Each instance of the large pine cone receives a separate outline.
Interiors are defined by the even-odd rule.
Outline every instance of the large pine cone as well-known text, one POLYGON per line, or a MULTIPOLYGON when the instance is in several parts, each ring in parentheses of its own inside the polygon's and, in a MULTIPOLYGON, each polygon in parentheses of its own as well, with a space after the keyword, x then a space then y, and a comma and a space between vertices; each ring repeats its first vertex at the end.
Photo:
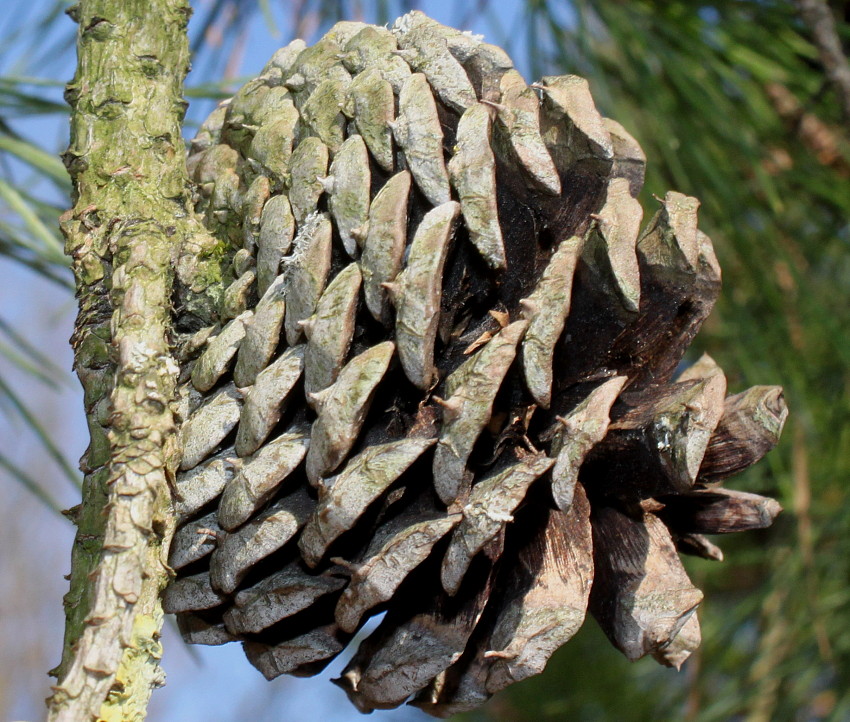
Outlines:
POLYGON ((265 70, 210 116, 194 143, 190 163, 202 212, 226 270, 217 326, 202 328, 187 292, 177 318, 182 337, 182 464, 175 488, 180 523, 169 556, 177 575, 163 601, 190 642, 213 644, 242 639, 248 657, 266 676, 315 674, 345 647, 370 615, 387 612, 338 680, 361 710, 392 707, 408 699, 437 717, 472 708, 511 683, 540 672, 553 652, 577 631, 588 609, 629 660, 648 655, 678 668, 701 640, 696 611, 703 595, 690 583, 676 552, 722 557, 705 535, 769 526, 780 507, 773 500, 722 488, 718 481, 755 462, 775 444, 787 412, 779 387, 759 387, 727 398, 723 371, 707 356, 673 378, 685 351, 718 296, 721 274, 709 239, 697 229, 697 200, 671 191, 640 233, 644 154, 620 125, 597 114, 585 80, 565 75, 527 86, 502 50, 412 12, 390 29, 340 22, 312 48, 297 40, 276 54, 265 70))

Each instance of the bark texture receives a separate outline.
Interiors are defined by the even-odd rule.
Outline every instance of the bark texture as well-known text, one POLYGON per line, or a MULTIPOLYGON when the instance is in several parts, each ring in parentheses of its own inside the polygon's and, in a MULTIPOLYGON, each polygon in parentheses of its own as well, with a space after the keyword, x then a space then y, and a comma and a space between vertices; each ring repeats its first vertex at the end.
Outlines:
POLYGON ((187 210, 187 181, 181 123, 185 108, 181 93, 188 62, 186 27, 190 11, 185 0, 150 0, 140 1, 84 0, 68 12, 79 23, 77 72, 65 95, 72 108, 70 145, 63 158, 74 182, 74 205, 60 220, 76 279, 79 311, 72 343, 75 350, 75 366, 83 386, 91 442, 80 463, 85 476, 82 504, 70 514, 79 528, 73 549, 70 590, 65 598, 66 628, 62 661, 52 673, 59 679, 48 702, 50 720, 141 720, 152 688, 162 683, 159 635, 163 617, 158 595, 170 576, 164 561, 173 525, 169 486, 179 460, 171 406, 178 369, 168 346, 175 261, 184 239, 204 235, 187 210))

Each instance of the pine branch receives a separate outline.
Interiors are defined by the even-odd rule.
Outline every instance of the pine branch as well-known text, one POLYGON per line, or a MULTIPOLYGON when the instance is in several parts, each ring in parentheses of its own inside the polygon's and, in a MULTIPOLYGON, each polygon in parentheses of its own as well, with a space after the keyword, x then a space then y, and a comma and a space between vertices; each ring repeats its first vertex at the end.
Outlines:
POLYGON ((794 0, 801 17, 811 32, 813 41, 818 50, 827 77, 837 93, 845 120, 850 119, 850 64, 844 54, 831 9, 824 0, 794 0))
POLYGON ((48 702, 50 720, 143 719, 151 690, 162 683, 159 636, 163 615, 158 597, 170 574, 164 560, 173 527, 169 485, 179 458, 171 407, 177 372, 169 344, 174 262, 183 241, 204 237, 188 207, 185 155, 180 126, 185 107, 181 94, 188 63, 187 23, 190 12, 187 0, 112 1, 84 0, 69 12, 79 23, 77 72, 65 95, 72 107, 71 144, 63 158, 74 183, 74 207, 61 216, 61 225, 73 263, 80 306, 73 340, 76 369, 84 388, 91 443, 81 463, 85 476, 82 505, 74 513, 78 531, 73 550, 70 592, 65 597, 66 629, 62 662, 55 672, 59 682, 48 702))

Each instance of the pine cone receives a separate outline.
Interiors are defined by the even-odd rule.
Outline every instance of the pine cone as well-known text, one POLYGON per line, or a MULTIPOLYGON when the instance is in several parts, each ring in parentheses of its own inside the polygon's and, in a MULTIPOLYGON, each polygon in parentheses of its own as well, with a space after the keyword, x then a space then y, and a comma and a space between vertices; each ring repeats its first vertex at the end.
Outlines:
POLYGON ((644 175, 644 153, 620 125, 597 114, 585 79, 549 76, 528 87, 502 50, 412 11, 390 29, 340 22, 312 48, 297 40, 276 54, 263 72, 211 115, 194 141, 190 167, 198 187, 197 209, 220 244, 215 251, 226 269, 217 325, 202 327, 187 290, 177 316, 183 368, 181 403, 183 458, 174 496, 181 525, 171 547, 170 564, 178 573, 163 599, 188 641, 207 645, 242 639, 247 656, 266 676, 315 674, 343 650, 370 615, 388 612, 337 681, 362 711, 410 702, 439 717, 474 707, 505 686, 542 671, 550 655, 577 631, 589 609, 616 647, 632 660, 648 655, 677 668, 701 641, 696 611, 703 595, 688 580, 677 551, 720 560, 721 552, 704 535, 767 527, 781 508, 774 500, 721 488, 718 482, 759 460, 776 443, 787 412, 779 387, 759 387, 728 398, 722 370, 707 355, 676 376, 682 357, 720 292, 720 270, 709 240, 697 227, 698 200, 670 191, 642 232, 638 194, 644 175))

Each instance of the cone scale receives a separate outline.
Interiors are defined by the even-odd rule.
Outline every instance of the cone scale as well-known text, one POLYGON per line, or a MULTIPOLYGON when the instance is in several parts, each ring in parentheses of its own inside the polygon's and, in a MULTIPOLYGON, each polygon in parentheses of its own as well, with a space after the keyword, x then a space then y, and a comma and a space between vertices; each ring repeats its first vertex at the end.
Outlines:
MULTIPOLYGON (((698 607, 703 595, 689 582, 678 553, 720 558, 720 551, 703 535, 766 527, 780 510, 775 501, 721 487, 722 480, 755 462, 776 444, 787 413, 779 387, 760 387, 726 398, 726 376, 708 356, 678 376, 674 373, 720 291, 720 270, 709 239, 697 228, 697 200, 671 191, 644 227, 636 196, 643 182, 643 153, 621 125, 599 116, 584 79, 552 76, 527 86, 501 50, 412 11, 390 29, 340 22, 312 48, 297 40, 276 54, 261 74, 213 112, 193 143, 191 160, 197 210, 219 242, 224 265, 217 314, 209 319, 188 302, 179 307, 183 458, 175 488, 180 524, 169 559, 177 575, 163 601, 190 643, 243 642, 248 659, 267 677, 316 674, 344 649, 370 616, 387 611, 383 623, 365 639, 338 682, 362 711, 411 703, 438 717, 473 708, 510 684, 542 671, 552 653, 593 614, 615 646, 632 660, 648 655, 677 668, 699 644, 698 607)), ((184 299, 197 286, 184 274, 184 299)))

